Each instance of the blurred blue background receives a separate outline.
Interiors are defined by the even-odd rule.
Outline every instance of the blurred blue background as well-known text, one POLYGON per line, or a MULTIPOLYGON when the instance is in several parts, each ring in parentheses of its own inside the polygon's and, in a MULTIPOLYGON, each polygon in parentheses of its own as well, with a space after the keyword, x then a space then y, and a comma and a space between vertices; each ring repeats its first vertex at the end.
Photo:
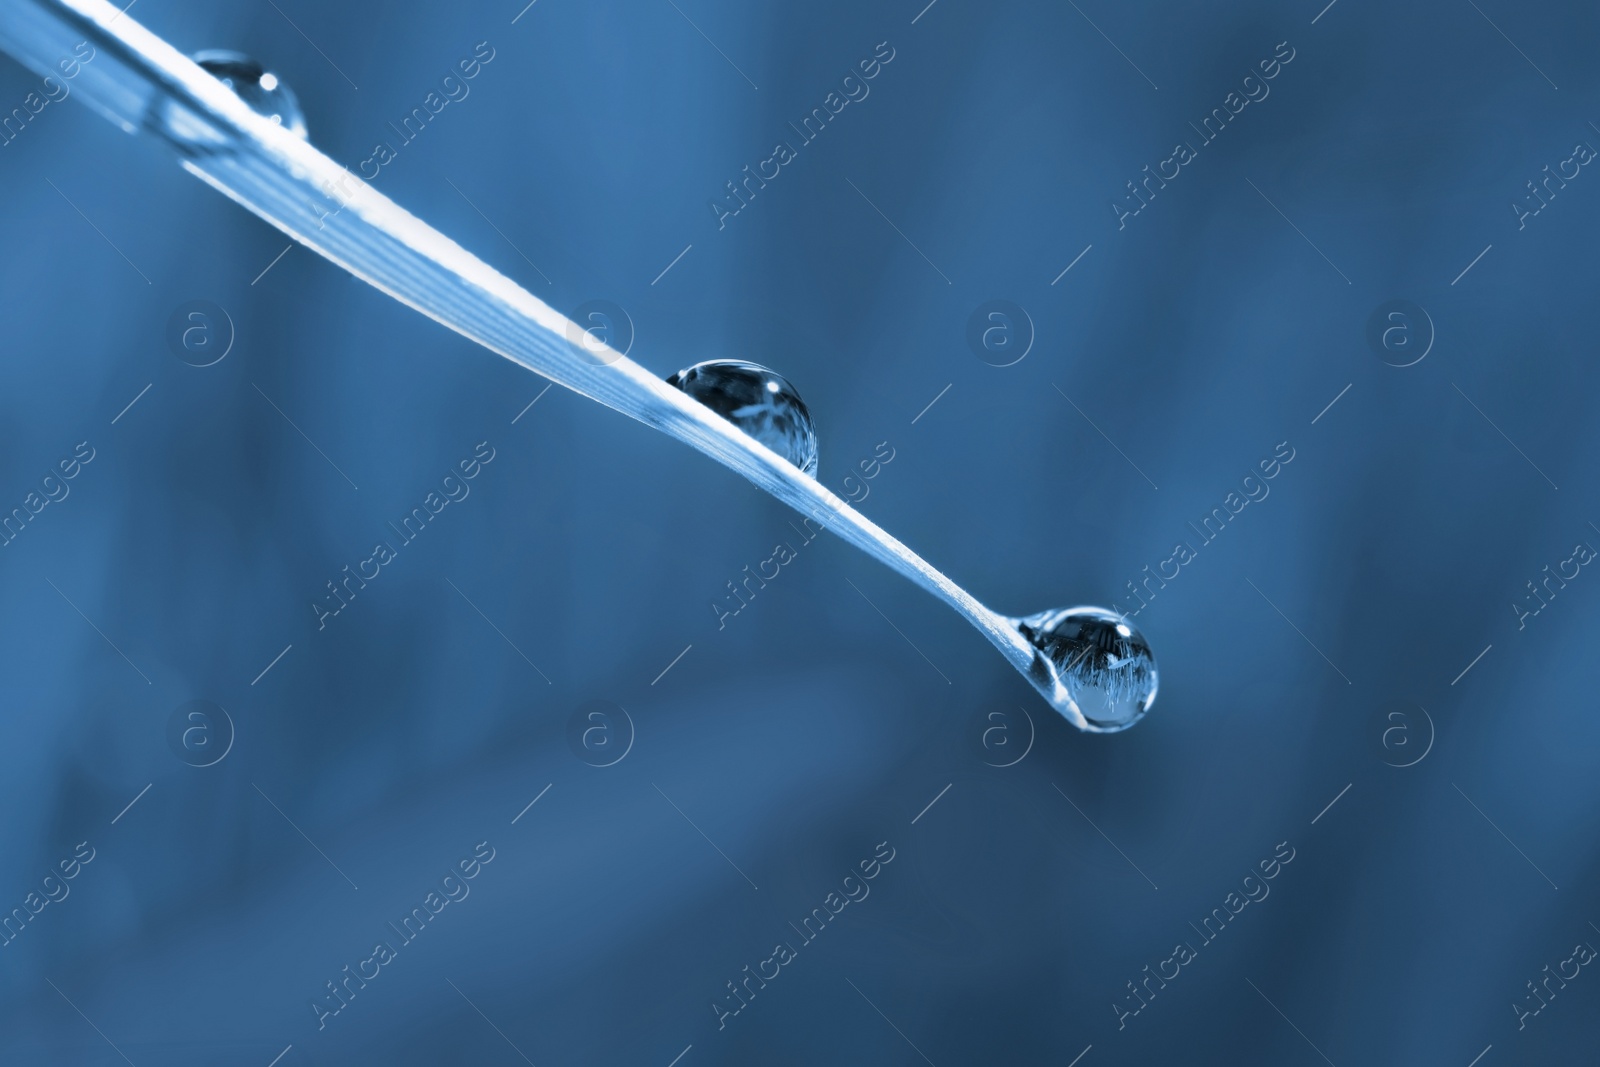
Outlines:
MULTIPOLYGON (((494 56, 374 183, 565 313, 596 299, 626 310, 636 359, 664 375, 703 358, 752 358, 793 380, 819 422, 822 480, 836 491, 888 442, 861 508, 999 611, 1131 601, 1129 587, 1188 540, 1199 551, 1137 616, 1162 666, 1155 712, 1123 735, 1077 734, 960 619, 862 555, 821 537, 719 630, 713 600, 793 534, 787 510, 705 458, 493 356, 339 272, 193 180, 153 141, 124 135, 72 100, 47 107, 0 149, 0 506, 67 485, 1 549, 0 912, 22 909, 0 948, 0 1059, 9 1064, 1148 1064, 1593 1063, 1600 988, 1574 946, 1600 944, 1594 641, 1600 580, 1567 559, 1596 545, 1594 235, 1600 186, 1573 146, 1600 146, 1595 10, 1582 4, 1001 4, 466 3, 455 5, 144 0, 128 14, 185 51, 235 47, 260 58, 300 94, 314 143, 353 169, 482 42, 494 56), (494 457, 418 539, 320 630, 311 605, 483 441, 494 457), (329 993, 476 848, 494 856, 369 983, 329 993), (234 335, 225 359, 196 368, 167 344, 168 319, 194 299, 224 308, 234 335), (1026 358, 1002 368, 967 344, 969 318, 995 298, 1022 307, 1026 358), (1295 457, 1210 545, 1190 530, 1283 442, 1295 457), (886 842, 894 858, 812 943, 795 928, 886 842), (798 156, 721 225, 710 203, 782 141, 798 156), (893 56, 809 145, 790 129, 884 50, 893 56), (797 954, 736 1016, 729 988, 787 941, 797 954), (1168 183, 1131 188, 1184 141, 1195 154, 1168 183), (1186 942, 1195 956, 1165 985, 1141 983, 1186 942), (67 483, 41 481, 84 442, 93 456, 67 483), (1287 853, 1258 903, 1228 896, 1287 853), (1211 942, 1201 921, 1241 908, 1211 942)), ((0 60, 0 113, 22 103, 38 77, 0 60)))

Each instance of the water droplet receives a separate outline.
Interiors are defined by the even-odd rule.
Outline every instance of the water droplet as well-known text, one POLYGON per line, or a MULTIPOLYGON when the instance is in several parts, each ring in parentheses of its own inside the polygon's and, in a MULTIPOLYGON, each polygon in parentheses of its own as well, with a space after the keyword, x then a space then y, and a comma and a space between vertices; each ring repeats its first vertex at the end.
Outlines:
POLYGON ((793 386, 779 374, 757 364, 741 360, 711 360, 680 370, 666 381, 723 416, 748 435, 789 460, 807 474, 815 476, 818 459, 817 436, 808 409, 793 386))
POLYGON ((1157 694, 1158 672, 1152 652, 1141 632, 1124 616, 1102 608, 1076 607, 1046 611, 1013 621, 1026 639, 1039 651, 1028 677, 1053 706, 1075 724, 1092 732, 1117 732, 1134 724, 1149 710, 1157 694))
POLYGON ((193 61, 227 85, 254 111, 301 137, 308 136, 304 115, 296 96, 278 76, 265 70, 259 62, 242 53, 228 50, 206 50, 194 54, 193 61))

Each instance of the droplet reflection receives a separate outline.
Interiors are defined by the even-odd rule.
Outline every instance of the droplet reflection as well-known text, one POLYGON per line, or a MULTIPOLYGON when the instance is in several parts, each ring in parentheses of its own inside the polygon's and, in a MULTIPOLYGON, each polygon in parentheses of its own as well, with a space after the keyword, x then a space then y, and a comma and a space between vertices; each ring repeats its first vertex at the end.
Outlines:
POLYGON ((1158 687, 1158 671, 1149 645, 1136 627, 1121 614, 1093 606, 1050 610, 1012 621, 1038 652, 1028 678, 1058 711, 1085 729, 1095 732, 1115 732, 1128 728, 1145 715, 1154 702, 1158 687))
POLYGON ((748 435, 788 459, 804 473, 815 476, 818 460, 817 436, 810 413, 794 387, 781 375, 757 364, 741 360, 711 360, 680 370, 666 381, 723 416, 748 435))

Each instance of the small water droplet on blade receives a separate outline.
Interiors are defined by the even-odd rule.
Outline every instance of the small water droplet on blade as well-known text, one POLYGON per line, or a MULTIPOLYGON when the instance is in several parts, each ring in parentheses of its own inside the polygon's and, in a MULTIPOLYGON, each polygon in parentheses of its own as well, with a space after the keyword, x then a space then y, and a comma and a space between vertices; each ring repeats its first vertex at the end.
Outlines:
POLYGON ((278 76, 265 70, 259 62, 242 53, 229 50, 206 50, 194 54, 192 60, 227 85, 255 112, 279 124, 300 137, 308 136, 303 112, 295 94, 278 76))
POLYGON ((804 473, 815 476, 818 459, 817 435, 811 416, 799 394, 784 377, 758 364, 741 360, 714 360, 698 363, 669 377, 666 381, 724 417, 749 436, 786 458, 804 473))

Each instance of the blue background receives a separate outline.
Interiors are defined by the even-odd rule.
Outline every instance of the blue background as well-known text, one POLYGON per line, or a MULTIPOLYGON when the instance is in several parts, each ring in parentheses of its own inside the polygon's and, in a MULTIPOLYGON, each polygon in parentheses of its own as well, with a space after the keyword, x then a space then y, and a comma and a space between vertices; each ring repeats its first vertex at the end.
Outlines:
MULTIPOLYGON (((830 488, 886 440, 894 450, 861 508, 999 611, 1115 602, 1281 441, 1296 458, 1137 618, 1161 662, 1162 692, 1148 720, 1114 737, 1077 734, 959 618, 855 551, 819 538, 719 632, 710 601, 792 534, 786 509, 703 457, 557 387, 526 410, 545 384, 297 249, 272 229, 181 173, 159 143, 121 134, 75 101, 49 107, 0 153, 0 504, 11 509, 81 440, 96 457, 0 556, 0 910, 15 908, 83 840, 96 857, 0 954, 0 1059, 13 1064, 304 1064, 1063 1064, 1576 1063, 1595 1057, 1600 981, 1586 970, 1518 1030, 1528 983, 1600 936, 1594 584, 1586 569, 1522 627, 1510 605, 1596 531, 1594 237, 1600 189, 1587 167, 1521 228, 1509 204, 1581 142, 1600 146, 1595 11, 1580 4, 1160 4, 731 4, 709 0, 375 5, 144 0, 129 14, 185 51, 232 46, 259 56, 301 94, 314 143, 352 168, 482 40, 496 56, 374 184, 563 311, 604 298, 631 316, 634 358, 664 375, 701 358, 752 358, 789 376, 815 413, 830 488), (320 632, 309 604, 482 440, 496 451, 470 491, 320 632), (470 888, 320 1031, 312 1002, 482 840, 496 851, 470 888), (707 204, 887 40, 895 59, 722 230, 707 204), (723 1030, 710 1005, 885 840, 896 859, 723 1030), (1285 40, 1295 58, 1123 229, 1111 204, 1285 40), (225 307, 237 334, 225 360, 196 369, 167 348, 167 318, 193 298, 225 307), (1025 307, 1037 336, 1021 363, 991 367, 964 340, 973 309, 996 297, 1025 307), (1425 307, 1437 337, 1421 363, 1397 369, 1366 339, 1369 316, 1393 298, 1425 307), (189 767, 166 738, 173 709, 198 698, 224 707, 237 734, 220 763, 189 767), (1211 945, 1190 931, 1283 841, 1295 858, 1211 945), (568 736, 593 699, 626 708, 604 743, 633 745, 609 768, 568 736), (1199 955, 1135 1017, 1127 985, 1183 941, 1199 955)), ((3 110, 39 83, 9 59, 0 64, 3 110)))

